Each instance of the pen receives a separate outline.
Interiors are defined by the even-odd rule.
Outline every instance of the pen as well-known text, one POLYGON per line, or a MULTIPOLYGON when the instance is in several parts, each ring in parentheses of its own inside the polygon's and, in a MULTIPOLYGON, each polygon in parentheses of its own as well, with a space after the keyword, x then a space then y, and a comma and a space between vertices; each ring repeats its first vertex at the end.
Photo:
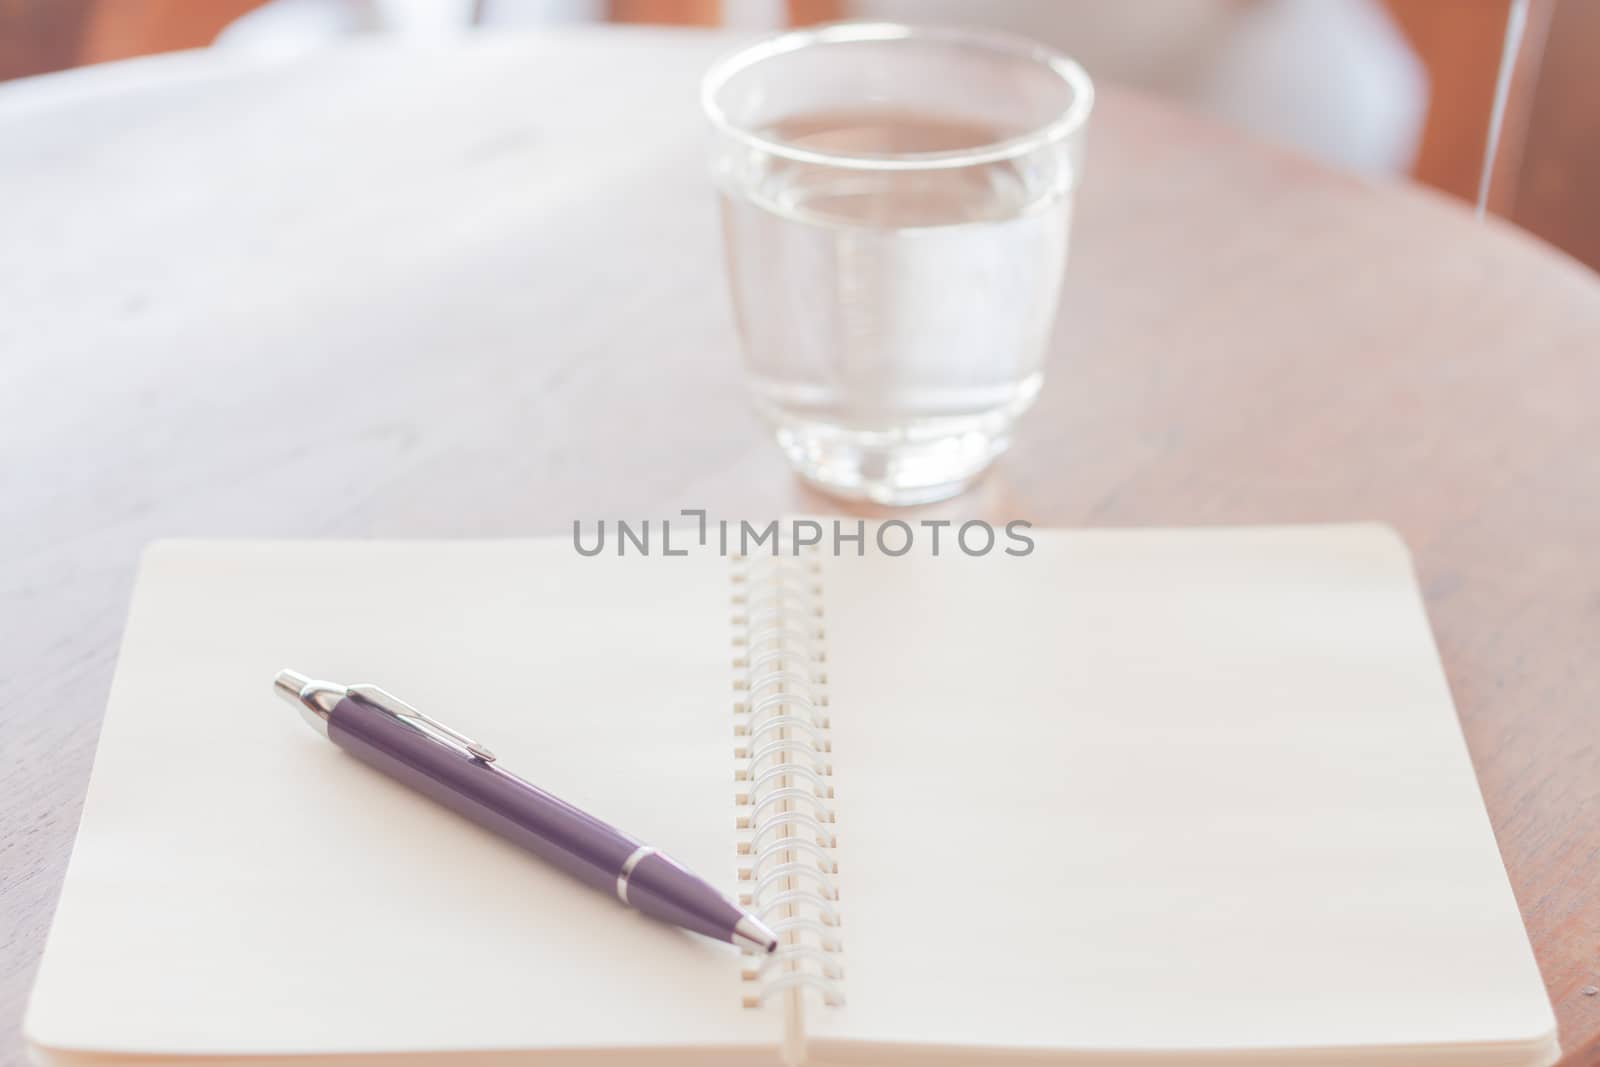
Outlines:
POLYGON ((737 907, 710 885, 659 851, 499 767, 492 752, 377 687, 367 684, 341 685, 282 670, 275 679, 274 690, 298 706, 309 725, 351 755, 469 819, 523 847, 592 887, 616 895, 623 903, 653 917, 703 935, 763 953, 775 952, 779 940, 756 916, 737 907))

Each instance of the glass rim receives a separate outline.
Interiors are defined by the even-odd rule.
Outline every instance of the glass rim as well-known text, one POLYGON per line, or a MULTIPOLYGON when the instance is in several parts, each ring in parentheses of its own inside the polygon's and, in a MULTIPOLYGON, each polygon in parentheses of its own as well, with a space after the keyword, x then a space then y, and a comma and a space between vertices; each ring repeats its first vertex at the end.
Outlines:
POLYGON ((716 130, 760 151, 794 161, 844 168, 876 170, 948 169, 1014 159, 1071 136, 1083 127, 1093 107, 1094 91, 1091 79, 1079 64, 1057 50, 1021 36, 989 30, 870 21, 837 23, 782 33, 744 47, 716 61, 701 78, 701 108, 716 130), (869 154, 819 151, 763 136, 733 121, 717 98, 733 77, 768 60, 813 46, 880 41, 930 41, 978 48, 1033 62, 1049 69, 1073 92, 1070 104, 1054 118, 1023 133, 972 148, 927 152, 869 154))

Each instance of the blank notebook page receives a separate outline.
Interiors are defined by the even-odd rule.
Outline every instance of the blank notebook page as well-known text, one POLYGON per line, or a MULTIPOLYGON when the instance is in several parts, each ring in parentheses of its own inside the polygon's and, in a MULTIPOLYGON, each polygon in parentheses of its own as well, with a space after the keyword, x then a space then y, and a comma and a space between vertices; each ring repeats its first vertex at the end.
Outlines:
POLYGON ((811 1055, 836 1062, 993 1060, 1042 1049, 1048 1058, 1172 1063, 1163 1053, 1261 1051, 1261 1062, 1281 1062, 1285 1049, 1336 1050, 1314 1061, 1424 1063, 1449 1044, 1452 1063, 1544 1063, 1555 1059, 1554 1023, 1482 803, 1403 545, 1384 527, 1353 526, 1255 530, 1034 532, 1038 549, 1028 557, 964 557, 945 536, 940 557, 823 559, 846 1007, 806 1011, 811 1055))
POLYGON ((715 558, 581 559, 563 539, 537 542, 421 543, 164 543, 148 552, 133 604, 77 844, 27 1022, 34 1043, 66 1062, 74 1052, 205 1056, 387 1052, 614 1049, 655 1053, 650 1062, 750 1062, 749 1048, 776 1046, 782 1019, 742 1008, 737 952, 639 916, 341 753, 272 692, 273 675, 285 666, 343 682, 374 681, 491 747, 506 767, 668 851, 732 895, 736 882, 731 740, 727 562, 715 558))

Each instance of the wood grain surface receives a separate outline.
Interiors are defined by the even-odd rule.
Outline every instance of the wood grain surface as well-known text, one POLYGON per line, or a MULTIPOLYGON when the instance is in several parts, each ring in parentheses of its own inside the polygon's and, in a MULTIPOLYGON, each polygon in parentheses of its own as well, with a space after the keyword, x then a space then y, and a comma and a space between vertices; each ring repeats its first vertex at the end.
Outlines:
MULTIPOLYGON (((430 51, 363 45, 271 65, 221 56, 164 58, 0 88, 0 854, 0 1062, 22 1062, 17 1025, 67 861, 140 547, 162 536, 500 537, 569 532, 574 519, 659 517, 693 506, 730 519, 834 507, 797 487, 744 403, 695 95, 696 75, 730 40, 696 31, 600 29, 534 36, 488 36, 430 51)), ((1106 90, 1092 125, 1069 279, 1045 389, 1010 456, 966 498, 912 514, 1027 519, 1042 525, 1186 524, 1387 519, 1409 540, 1491 814, 1573 1065, 1600 1063, 1600 912, 1600 671, 1600 282, 1533 239, 1424 192, 1339 175, 1140 100, 1106 90)))

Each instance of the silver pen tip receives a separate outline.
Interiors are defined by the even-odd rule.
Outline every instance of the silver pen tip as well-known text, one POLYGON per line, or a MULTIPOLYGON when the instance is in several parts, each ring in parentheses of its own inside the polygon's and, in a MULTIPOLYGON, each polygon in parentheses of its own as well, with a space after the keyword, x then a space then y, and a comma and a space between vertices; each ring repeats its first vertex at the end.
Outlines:
POLYGON ((775 952, 779 946, 779 940, 774 933, 753 916, 747 914, 740 917, 736 923, 731 940, 737 946, 767 954, 775 952))
POLYGON ((311 679, 292 670, 285 669, 279 671, 274 680, 275 690, 282 696, 296 703, 301 703, 301 694, 305 687, 311 683, 311 679))
POLYGON ((285 669, 278 672, 274 680, 274 690, 285 699, 298 707, 308 724, 324 736, 328 736, 328 720, 334 708, 348 693, 347 687, 309 678, 293 670, 285 669))

